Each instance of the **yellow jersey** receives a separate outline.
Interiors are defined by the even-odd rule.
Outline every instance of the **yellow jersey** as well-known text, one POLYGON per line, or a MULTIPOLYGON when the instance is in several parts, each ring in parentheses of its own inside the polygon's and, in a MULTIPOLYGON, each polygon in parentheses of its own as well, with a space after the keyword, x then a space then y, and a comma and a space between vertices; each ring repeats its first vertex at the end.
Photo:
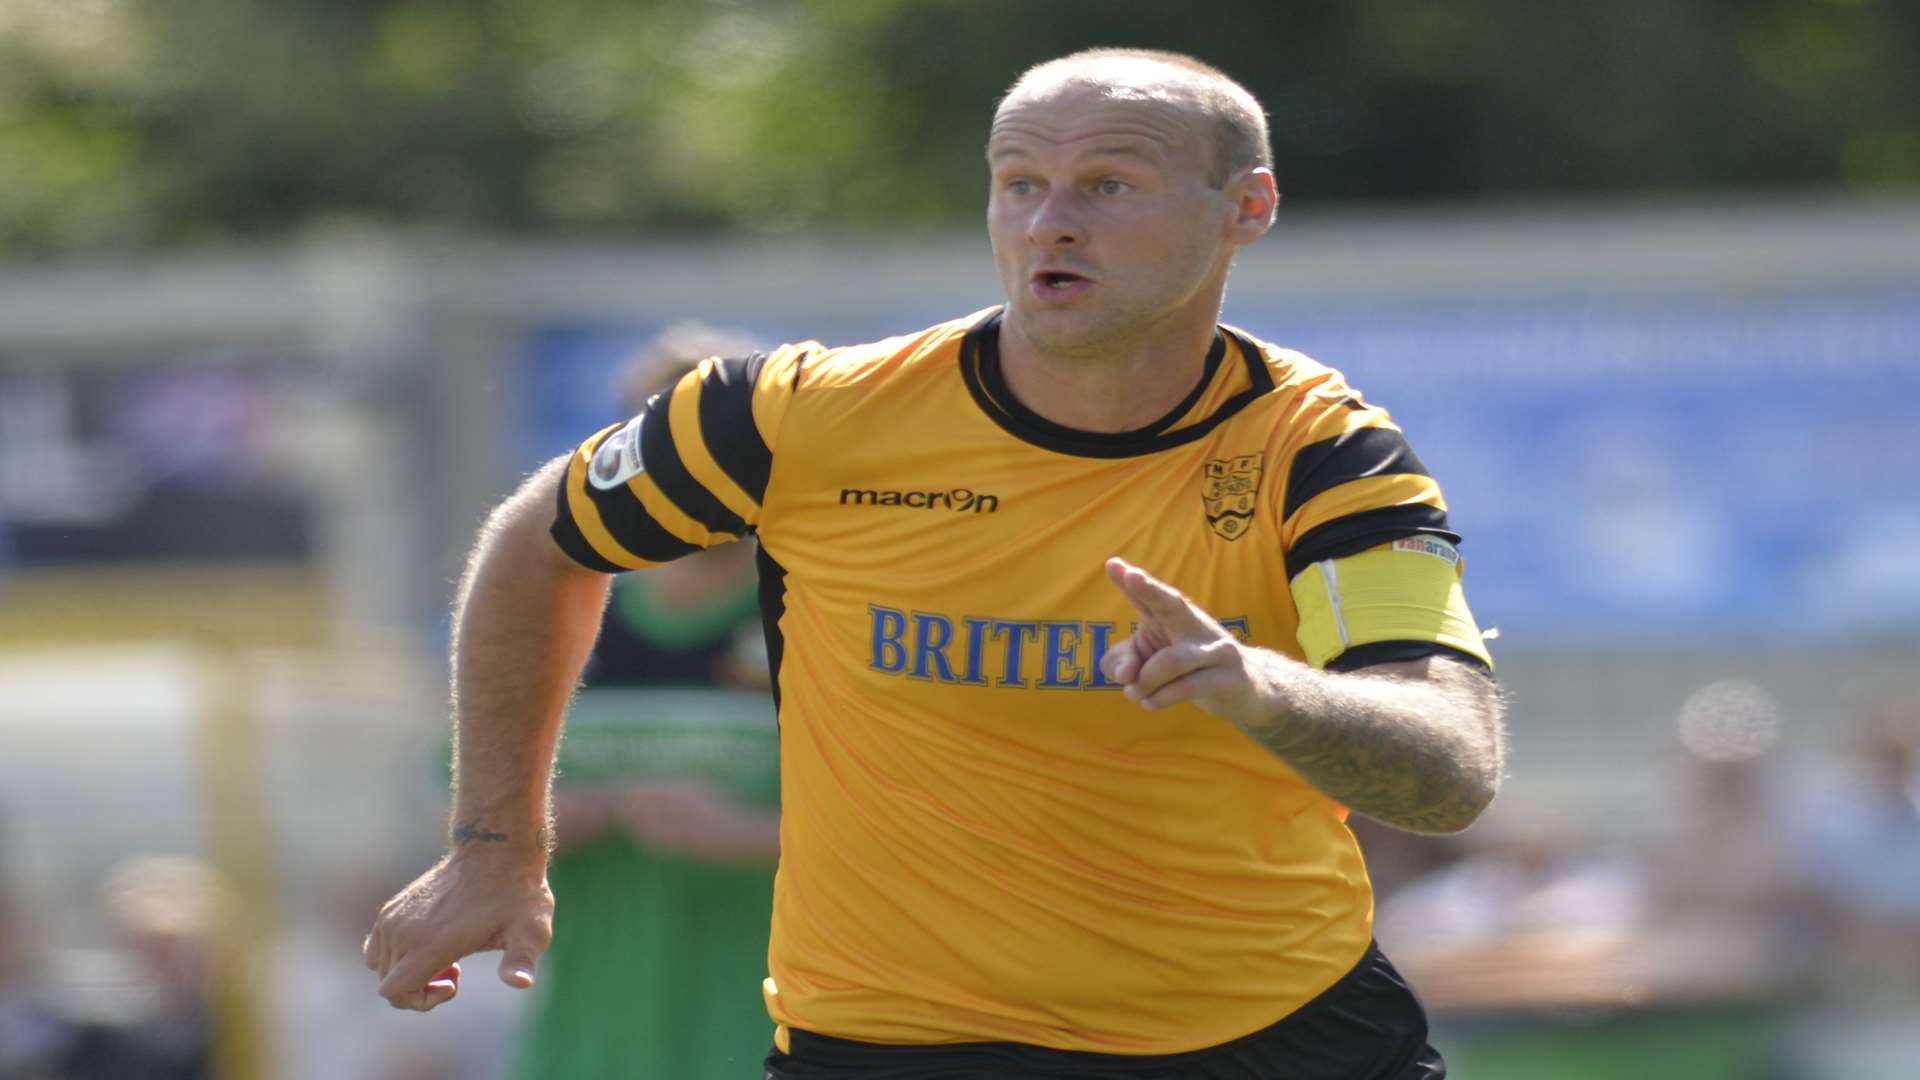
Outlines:
POLYGON ((791 1028, 882 1044, 1009 1041, 1096 1053, 1162 1054, 1216 1045, 1270 1025, 1331 986, 1359 960, 1371 942, 1372 894, 1344 809, 1228 722, 1187 705, 1146 713, 1100 672, 1099 656, 1131 632, 1131 609, 1101 567, 1118 554, 1180 589, 1245 641, 1323 666, 1346 667, 1448 651, 1491 664, 1458 590, 1460 565, 1439 488, 1388 417, 1325 365, 1221 326, 1194 391, 1155 425, 1112 435, 1066 429, 1026 409, 1007 390, 998 362, 998 308, 906 336, 843 349, 802 342, 760 357, 707 361, 634 418, 583 442, 565 475, 553 536, 577 562, 609 572, 648 567, 708 545, 756 534, 781 730, 782 839, 765 994, 781 1049, 791 1028))

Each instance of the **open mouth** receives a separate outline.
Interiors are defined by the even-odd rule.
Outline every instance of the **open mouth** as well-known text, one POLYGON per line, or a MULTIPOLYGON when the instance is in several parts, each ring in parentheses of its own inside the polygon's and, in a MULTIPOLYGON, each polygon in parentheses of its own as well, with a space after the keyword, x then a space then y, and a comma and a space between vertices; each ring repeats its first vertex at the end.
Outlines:
POLYGON ((1035 290, 1044 296, 1057 296, 1072 293, 1092 284, 1092 280, 1082 275, 1068 271, 1049 271, 1036 272, 1032 278, 1035 290))

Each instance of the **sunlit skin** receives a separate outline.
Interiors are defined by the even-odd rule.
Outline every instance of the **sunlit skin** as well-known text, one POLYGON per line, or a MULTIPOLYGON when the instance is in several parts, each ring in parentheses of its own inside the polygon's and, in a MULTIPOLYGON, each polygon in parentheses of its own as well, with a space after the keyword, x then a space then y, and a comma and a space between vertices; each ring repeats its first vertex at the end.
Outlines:
POLYGON ((1177 93, 1154 87, 1070 84, 1014 93, 995 117, 989 140, 989 233, 1008 304, 1001 337, 1002 360, 1010 388, 1027 406, 1054 421, 1084 430, 1122 431, 1152 423, 1185 396, 1198 380, 1218 317, 1232 256, 1269 229, 1278 200, 1271 169, 1243 168, 1217 189, 1208 180, 1215 154, 1210 121, 1177 93), (1053 272, 1075 275, 1053 285, 1053 272))

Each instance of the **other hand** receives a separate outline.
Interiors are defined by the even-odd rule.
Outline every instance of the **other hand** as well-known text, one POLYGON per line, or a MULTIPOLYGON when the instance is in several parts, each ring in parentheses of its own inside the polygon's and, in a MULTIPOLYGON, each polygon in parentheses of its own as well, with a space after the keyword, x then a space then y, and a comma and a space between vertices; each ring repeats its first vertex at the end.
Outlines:
POLYGON ((504 951, 498 975, 507 985, 524 990, 534 985, 536 962, 551 941, 554 900, 542 866, 530 875, 521 863, 486 856, 452 854, 385 903, 363 945, 367 966, 381 977, 379 992, 396 1008, 427 1011, 453 998, 458 992, 461 959, 478 952, 504 951))

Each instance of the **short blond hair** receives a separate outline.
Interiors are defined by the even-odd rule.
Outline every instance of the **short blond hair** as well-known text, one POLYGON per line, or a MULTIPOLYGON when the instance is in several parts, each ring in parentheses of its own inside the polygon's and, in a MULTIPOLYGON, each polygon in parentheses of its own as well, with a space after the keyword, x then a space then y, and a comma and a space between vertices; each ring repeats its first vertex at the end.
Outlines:
POLYGON ((1220 69, 1187 55, 1163 50, 1103 47, 1084 50, 1035 65, 1022 73, 1001 97, 996 112, 1023 90, 1072 86, 1114 87, 1125 69, 1154 66, 1167 70, 1159 78, 1160 86, 1174 91, 1199 111, 1214 127, 1214 156, 1208 182, 1220 188, 1237 172, 1255 166, 1273 166, 1268 119, 1261 105, 1251 93, 1220 69))

